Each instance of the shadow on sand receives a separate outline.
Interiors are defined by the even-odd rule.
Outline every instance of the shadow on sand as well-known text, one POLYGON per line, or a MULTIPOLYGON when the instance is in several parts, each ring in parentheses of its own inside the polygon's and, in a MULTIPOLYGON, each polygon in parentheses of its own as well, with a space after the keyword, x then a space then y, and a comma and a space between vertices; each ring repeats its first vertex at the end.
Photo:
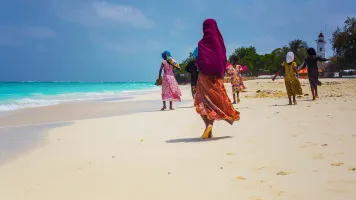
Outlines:
POLYGON ((206 139, 204 140, 200 138, 188 138, 176 139, 165 141, 168 143, 191 143, 204 142, 215 141, 225 139, 229 139, 234 137, 230 136, 224 136, 222 137, 214 137, 210 139, 206 139))
POLYGON ((190 108, 194 108, 196 106, 193 105, 191 106, 186 106, 178 107, 178 109, 190 108))
POLYGON ((302 100, 297 100, 300 101, 309 102, 313 102, 317 100, 309 99, 304 99, 302 100))
POLYGON ((271 105, 268 107, 277 107, 290 106, 296 106, 296 105, 282 104, 274 104, 276 105, 271 105))

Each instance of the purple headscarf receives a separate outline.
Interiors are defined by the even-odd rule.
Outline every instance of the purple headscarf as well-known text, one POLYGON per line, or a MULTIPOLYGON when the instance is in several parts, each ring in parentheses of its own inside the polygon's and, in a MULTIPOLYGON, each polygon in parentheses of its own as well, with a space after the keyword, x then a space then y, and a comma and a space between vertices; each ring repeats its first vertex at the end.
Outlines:
POLYGON ((206 19, 203 24, 203 29, 204 35, 198 44, 198 51, 199 53, 196 61, 199 69, 201 73, 212 76, 216 76, 220 78, 223 78, 225 74, 227 60, 226 55, 226 50, 223 38, 218 28, 216 21, 213 19, 206 19))

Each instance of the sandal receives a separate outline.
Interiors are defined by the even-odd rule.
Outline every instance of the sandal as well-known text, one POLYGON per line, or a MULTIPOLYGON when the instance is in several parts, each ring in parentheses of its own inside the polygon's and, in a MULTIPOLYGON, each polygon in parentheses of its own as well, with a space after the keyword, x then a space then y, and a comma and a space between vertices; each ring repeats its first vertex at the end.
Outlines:
POLYGON ((209 125, 205 130, 202 136, 202 139, 208 139, 211 132, 213 126, 211 125, 209 125))

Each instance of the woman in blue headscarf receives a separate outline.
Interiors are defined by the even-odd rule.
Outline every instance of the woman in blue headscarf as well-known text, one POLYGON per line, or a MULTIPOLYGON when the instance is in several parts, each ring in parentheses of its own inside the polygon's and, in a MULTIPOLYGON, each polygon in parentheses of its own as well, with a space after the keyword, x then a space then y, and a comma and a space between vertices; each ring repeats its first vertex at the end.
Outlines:
POLYGON ((196 48, 191 55, 193 59, 188 63, 185 69, 185 71, 191 74, 191 90, 193 98, 195 98, 196 91, 196 87, 198 78, 198 74, 199 74, 198 70, 195 64, 195 61, 198 55, 198 48, 196 48))
POLYGON ((163 104, 162 111, 166 109, 166 101, 170 101, 170 110, 173 110, 173 104, 172 106, 173 101, 181 101, 181 97, 182 95, 177 82, 176 80, 173 72, 174 68, 177 68, 177 66, 169 51, 166 51, 162 53, 162 55, 163 61, 160 68, 159 73, 159 77, 162 81, 162 98, 163 104), (163 71, 164 71, 164 73, 163 77, 161 76, 162 72, 163 71))

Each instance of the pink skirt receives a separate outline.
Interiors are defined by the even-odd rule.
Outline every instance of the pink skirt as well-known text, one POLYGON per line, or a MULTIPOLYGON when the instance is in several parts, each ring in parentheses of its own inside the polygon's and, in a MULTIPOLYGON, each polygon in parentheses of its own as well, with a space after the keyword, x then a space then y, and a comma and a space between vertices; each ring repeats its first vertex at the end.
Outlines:
POLYGON ((162 78, 162 100, 165 101, 181 101, 181 97, 182 95, 180 89, 176 80, 174 76, 170 75, 164 75, 162 78))

